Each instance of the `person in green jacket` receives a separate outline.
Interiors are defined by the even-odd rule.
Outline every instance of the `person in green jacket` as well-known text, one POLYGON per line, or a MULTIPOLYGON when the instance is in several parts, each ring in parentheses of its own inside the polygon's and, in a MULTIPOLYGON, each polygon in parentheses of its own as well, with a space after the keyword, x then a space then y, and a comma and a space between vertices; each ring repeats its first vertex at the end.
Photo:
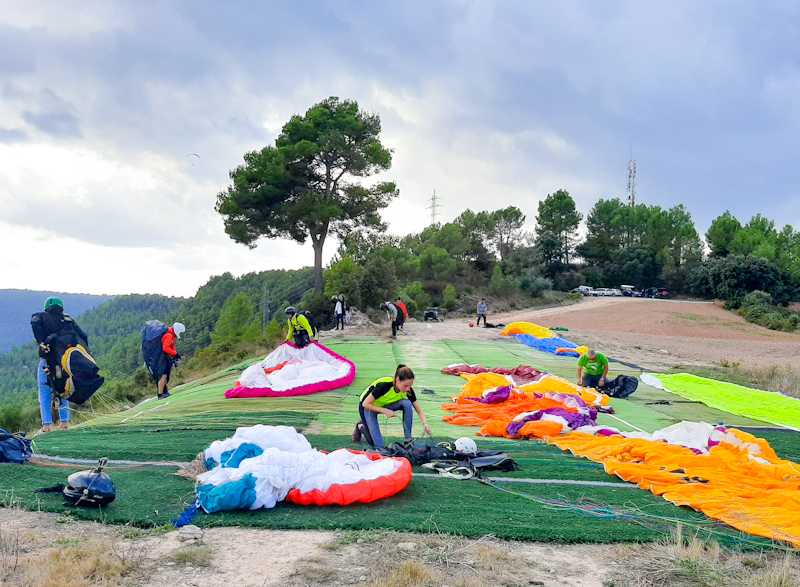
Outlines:
POLYGON ((413 411, 417 412, 426 433, 431 435, 431 428, 413 390, 414 373, 407 365, 399 364, 393 377, 387 377, 376 380, 361 394, 359 406, 359 414, 364 425, 359 428, 371 446, 378 448, 385 446, 377 415, 382 414, 389 418, 395 418, 398 411, 402 411, 403 423, 405 440, 412 440, 413 411))
POLYGON ((297 347, 301 348, 309 344, 314 340, 315 334, 315 330, 313 325, 303 314, 297 313, 294 307, 290 306, 285 309, 288 319, 288 331, 286 341, 292 341, 297 347))
POLYGON ((577 372, 578 384, 587 387, 597 388, 605 386, 609 368, 609 364, 607 359, 602 353, 598 353, 591 348, 578 359, 578 368, 577 372))

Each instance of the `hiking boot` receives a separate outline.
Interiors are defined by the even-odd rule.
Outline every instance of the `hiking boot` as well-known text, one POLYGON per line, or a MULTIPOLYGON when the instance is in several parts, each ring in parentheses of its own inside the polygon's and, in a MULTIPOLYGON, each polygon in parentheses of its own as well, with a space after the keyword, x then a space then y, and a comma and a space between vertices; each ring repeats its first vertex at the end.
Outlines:
POLYGON ((168 392, 164 392, 164 393, 158 395, 157 398, 158 399, 160 400, 165 399, 172 396, 170 395, 173 395, 168 392))

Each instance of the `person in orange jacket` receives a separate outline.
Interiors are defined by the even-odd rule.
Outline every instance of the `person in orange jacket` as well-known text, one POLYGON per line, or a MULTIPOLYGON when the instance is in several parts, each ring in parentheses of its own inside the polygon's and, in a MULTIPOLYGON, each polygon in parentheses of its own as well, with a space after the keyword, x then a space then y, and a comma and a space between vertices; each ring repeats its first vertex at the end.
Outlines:
POLYGON ((403 324, 400 325, 400 329, 403 330, 403 325, 408 319, 408 313, 406 305, 402 301, 398 296, 396 303, 395 301, 395 306, 402 311, 403 315, 403 324))
POLYGON ((185 326, 182 323, 176 322, 161 336, 162 350, 166 359, 166 371, 158 380, 158 399, 165 399, 171 395, 166 389, 173 364, 177 363, 181 357, 178 353, 175 345, 176 341, 185 330, 185 326))

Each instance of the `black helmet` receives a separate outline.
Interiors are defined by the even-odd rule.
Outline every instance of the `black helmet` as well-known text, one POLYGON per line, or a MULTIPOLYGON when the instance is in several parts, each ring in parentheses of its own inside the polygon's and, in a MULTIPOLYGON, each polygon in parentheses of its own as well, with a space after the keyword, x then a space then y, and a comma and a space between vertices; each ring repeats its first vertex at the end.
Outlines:
POLYGON ((379 307, 383 310, 387 310, 388 308, 387 304, 385 303, 381 303, 379 307))
POLYGON ((114 483, 107 474, 101 471, 107 464, 108 458, 102 458, 98 462, 97 468, 89 471, 82 471, 71 474, 67 481, 68 485, 63 490, 64 498, 69 504, 89 507, 104 507, 115 500, 116 494, 114 483))
POLYGON ((296 311, 295 307, 291 306, 290 306, 286 308, 285 313, 288 315, 292 315, 296 313, 296 311))

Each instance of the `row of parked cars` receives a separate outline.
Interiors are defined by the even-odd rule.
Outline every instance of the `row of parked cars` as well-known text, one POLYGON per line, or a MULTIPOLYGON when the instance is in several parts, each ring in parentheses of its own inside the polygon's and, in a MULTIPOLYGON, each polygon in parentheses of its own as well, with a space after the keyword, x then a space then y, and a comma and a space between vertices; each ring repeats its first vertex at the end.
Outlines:
POLYGON ((599 296, 642 297, 660 299, 669 299, 669 293, 666 289, 653 287, 642 290, 638 290, 629 285, 622 285, 620 289, 612 288, 593 288, 589 286, 580 286, 570 291, 583 294, 581 295, 595 297, 599 296))

